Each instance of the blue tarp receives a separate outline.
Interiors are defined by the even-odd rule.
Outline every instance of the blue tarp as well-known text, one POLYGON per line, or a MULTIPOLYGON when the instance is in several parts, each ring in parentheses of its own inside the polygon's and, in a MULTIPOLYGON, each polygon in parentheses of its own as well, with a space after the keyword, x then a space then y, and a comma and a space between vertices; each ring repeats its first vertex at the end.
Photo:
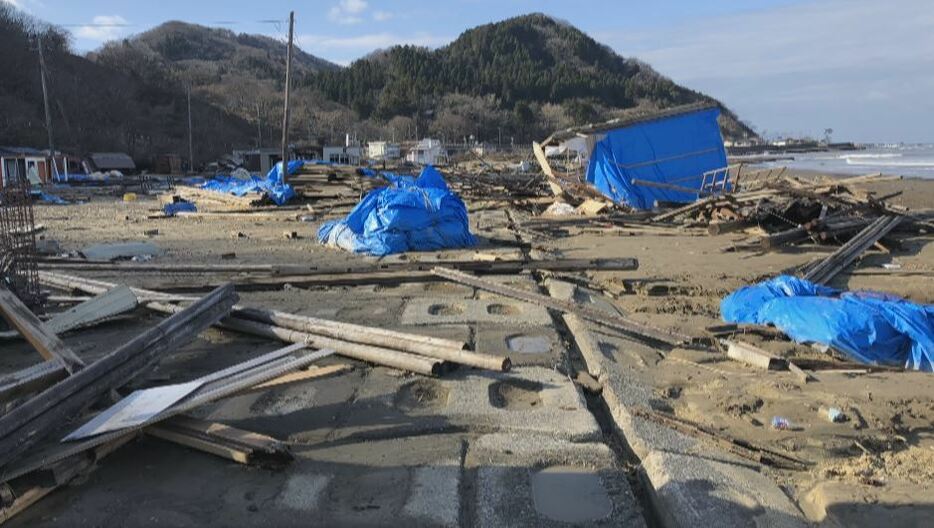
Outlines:
POLYGON ((409 251, 425 251, 473 246, 476 242, 470 231, 466 206, 460 198, 448 188, 441 174, 431 166, 426 166, 418 178, 390 175, 391 186, 371 191, 343 220, 327 222, 319 228, 318 239, 320 243, 336 246, 352 252, 379 256, 409 251))
MULTIPOLYGON (((270 171, 264 180, 252 174, 249 180, 243 180, 223 175, 219 175, 203 184, 202 188, 218 192, 240 196, 255 192, 264 193, 277 205, 283 205, 296 195, 290 185, 282 183, 281 169, 282 163, 278 162, 270 171)), ((305 164, 300 160, 293 160, 288 163, 288 174, 295 174, 305 164)))
POLYGON ((187 202, 176 202, 174 203, 169 203, 164 205, 163 211, 166 216, 174 216, 180 212, 197 212, 197 208, 195 203, 187 202))
POLYGON ((594 147, 587 170, 587 181, 612 200, 639 209, 651 209, 656 201, 691 202, 697 199, 697 194, 631 184, 633 179, 674 184, 679 186, 700 189, 705 172, 727 166, 726 154, 717 120, 719 108, 710 108, 633 125, 608 132, 594 147))
POLYGON ((760 284, 741 288, 721 301, 721 315, 725 321, 736 323, 772 324, 797 342, 813 342, 831 346, 857 361, 869 364, 892 365, 930 372, 934 371, 934 305, 921 305, 887 294, 876 292, 843 292, 791 276, 780 276, 760 284))
POLYGON ((32 190, 31 194, 41 202, 59 205, 65 205, 69 203, 69 202, 55 195, 47 193, 43 191, 36 190, 32 190))

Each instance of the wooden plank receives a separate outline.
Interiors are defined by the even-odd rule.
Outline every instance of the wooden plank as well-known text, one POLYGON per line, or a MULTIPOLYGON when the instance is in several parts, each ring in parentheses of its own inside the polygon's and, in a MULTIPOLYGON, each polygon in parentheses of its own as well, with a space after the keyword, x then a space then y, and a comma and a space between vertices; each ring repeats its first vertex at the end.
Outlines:
MULTIPOLYGON (((320 351, 298 357, 282 358, 257 366, 232 377, 204 385, 186 399, 138 426, 100 435, 81 442, 58 444, 50 450, 31 455, 28 459, 20 461, 10 467, 4 468, 0 481, 4 481, 19 477, 37 469, 91 449, 116 439, 129 435, 135 435, 137 431, 154 424, 186 412, 210 402, 237 394, 247 388, 280 376, 288 372, 305 367, 316 361, 334 354, 332 350, 318 350, 320 351)), ((278 351, 269 354, 278 355, 278 351)))
POLYGON ((819 284, 825 284, 842 271, 854 261, 867 249, 897 226, 904 217, 898 216, 883 216, 870 224, 832 254, 820 262, 804 274, 803 278, 819 284))
POLYGON ((492 282, 454 270, 436 266, 431 272, 448 280, 524 301, 544 306, 551 309, 569 313, 573 313, 585 319, 623 332, 670 345, 679 345, 690 341, 690 337, 648 326, 625 317, 608 313, 590 308, 571 301, 565 301, 492 282))
POLYGON ((299 280, 303 276, 390 273, 420 271, 430 271, 434 266, 441 265, 463 271, 510 274, 526 271, 544 270, 562 272, 598 270, 613 271, 629 271, 638 269, 638 259, 625 257, 619 258, 531 260, 527 259, 476 260, 419 261, 361 264, 354 262, 344 265, 323 266, 303 264, 187 264, 181 265, 161 264, 125 264, 95 261, 46 259, 40 262, 40 267, 46 269, 56 269, 110 271, 120 273, 152 272, 161 274, 172 273, 263 273, 285 276, 290 280, 299 280))
POLYGON ((551 192, 556 197, 561 197, 565 193, 559 184, 548 161, 541 143, 533 142, 533 152, 537 161, 542 169, 551 192))
POLYGON ((29 394, 43 390, 67 376, 67 372, 59 361, 47 361, 19 371, 0 379, 0 404, 4 403, 29 394))
POLYGON ((265 435, 219 423, 202 420, 188 416, 181 415, 148 427, 143 431, 148 435, 152 436, 229 459, 242 464, 252 464, 281 466, 293 458, 286 445, 274 438, 265 435))
MULTIPOLYGON (((576 314, 570 313, 562 313, 562 319, 571 335, 586 365, 588 373, 598 380, 603 373, 602 353, 590 330, 576 314)), ((550 295, 556 299, 567 300, 572 299, 575 286, 566 282, 549 279, 546 284, 550 295)))
POLYGON ((97 468, 96 462, 107 456, 134 438, 134 434, 126 436, 98 446, 90 454, 84 453, 59 461, 42 471, 37 471, 40 475, 29 474, 14 481, 0 484, 12 489, 13 485, 23 489, 17 493, 13 502, 0 508, 0 524, 4 523, 16 515, 24 511, 43 498, 80 475, 89 473, 97 468))
POLYGON ((61 362, 64 368, 70 373, 78 372, 84 365, 83 361, 69 348, 47 327, 4 285, 0 283, 0 313, 46 360, 61 362))
POLYGON ((787 365, 788 369, 795 375, 800 383, 806 383, 812 380, 816 380, 816 378, 810 373, 802 369, 797 365, 793 362, 788 361, 787 365))
POLYGON ((779 370, 786 368, 786 363, 784 359, 773 356, 767 352, 747 343, 737 341, 723 340, 727 347, 727 357, 764 370, 779 370))
POLYGON ((72 418, 102 395, 118 387, 154 366, 163 352, 179 348, 190 341, 229 312, 238 298, 229 285, 215 291, 121 346, 109 354, 39 394, 0 418, 0 466, 6 465, 65 421, 72 418))
POLYGON ((279 388, 301 382, 305 381, 318 379, 344 373, 353 370, 353 366, 346 364, 331 365, 318 367, 313 365, 307 369, 289 373, 279 377, 254 386, 244 390, 241 394, 263 391, 273 388, 279 388))

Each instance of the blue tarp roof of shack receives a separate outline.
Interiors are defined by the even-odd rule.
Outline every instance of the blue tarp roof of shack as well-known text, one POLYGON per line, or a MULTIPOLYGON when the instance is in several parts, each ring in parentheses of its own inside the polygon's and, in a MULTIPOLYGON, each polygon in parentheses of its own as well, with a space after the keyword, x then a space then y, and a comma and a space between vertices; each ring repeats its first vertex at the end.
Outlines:
POLYGON ((591 154, 587 172, 587 181, 612 200, 641 209, 651 209, 655 201, 690 202, 697 199, 697 194, 632 184, 633 179, 652 181, 699 189, 705 172, 725 167, 727 162, 725 149, 717 120, 719 109, 714 107, 640 123, 607 132, 604 138, 596 144, 591 154))

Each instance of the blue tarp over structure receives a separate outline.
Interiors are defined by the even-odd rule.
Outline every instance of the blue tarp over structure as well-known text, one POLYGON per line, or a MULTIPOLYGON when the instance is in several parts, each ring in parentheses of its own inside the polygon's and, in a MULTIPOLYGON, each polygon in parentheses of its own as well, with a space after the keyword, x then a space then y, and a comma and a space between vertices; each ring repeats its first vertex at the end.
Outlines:
POLYGON ((866 364, 893 365, 930 372, 934 371, 934 305, 919 305, 891 295, 875 292, 843 292, 791 276, 780 276, 756 285, 741 288, 721 301, 721 315, 725 321, 736 323, 772 324, 797 342, 812 342, 828 345, 843 352, 853 359, 866 364))
POLYGON ((673 184, 684 187, 700 189, 705 172, 726 167, 727 162, 725 149, 717 120, 719 109, 714 107, 640 123, 609 131, 593 148, 587 171, 587 181, 612 200, 639 209, 651 209, 655 201, 691 202, 697 199, 697 194, 631 184, 633 179, 673 184))
POLYGON ((383 174, 391 182, 390 186, 370 192, 343 220, 327 222, 320 227, 317 237, 320 243, 339 247, 352 252, 380 256, 409 251, 428 251, 449 248, 469 247, 476 243, 474 236, 470 233, 466 206, 460 198, 448 188, 441 174, 431 166, 426 166, 417 179, 388 173, 383 174))
MULTIPOLYGON (((203 189, 239 196, 243 196, 249 193, 264 193, 277 205, 283 205, 296 195, 290 185, 283 183, 281 171, 282 164, 280 161, 270 170, 265 179, 252 175, 249 180, 243 180, 227 176, 220 175, 202 185, 203 189)), ((294 160, 288 162, 288 174, 295 174, 305 163, 301 160, 294 160)))

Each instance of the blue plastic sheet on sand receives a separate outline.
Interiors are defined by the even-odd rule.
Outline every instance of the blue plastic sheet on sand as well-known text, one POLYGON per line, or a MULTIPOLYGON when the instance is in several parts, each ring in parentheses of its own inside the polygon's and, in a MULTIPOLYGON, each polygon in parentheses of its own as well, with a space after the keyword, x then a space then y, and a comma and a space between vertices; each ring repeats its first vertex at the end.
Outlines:
POLYGON ((812 342, 830 346, 841 351, 854 360, 868 364, 903 366, 907 369, 934 372, 934 305, 920 305, 889 294, 868 291, 846 292, 819 285, 792 276, 780 276, 770 280, 737 290, 721 301, 721 315, 726 322, 773 325, 798 342, 812 342))
MULTIPOLYGON (((249 181, 222 175, 219 175, 203 184, 203 189, 239 196, 243 196, 249 193, 264 193, 277 205, 282 206, 295 196, 294 189, 288 183, 283 183, 281 171, 282 163, 279 162, 272 168, 264 179, 251 174, 249 181)), ((293 160, 288 163, 288 174, 295 174, 305 163, 300 160, 293 160)))
POLYGON ((692 189, 700 189, 706 172, 727 167, 726 153, 717 119, 719 114, 719 108, 708 108, 640 123, 609 131, 593 148, 588 165, 586 179, 602 193, 614 201, 639 209, 651 209, 656 201, 693 202, 699 194, 664 188, 632 184, 633 179, 672 184, 692 189))
POLYGON ((65 205, 69 203, 69 202, 55 195, 41 191, 32 191, 33 196, 35 197, 40 201, 46 203, 58 205, 65 205))
POLYGON ((175 203, 169 203, 164 205, 163 211, 166 216, 174 216, 180 212, 197 212, 197 208, 195 203, 187 202, 177 202, 175 203))
POLYGON ((469 230, 469 221, 466 207, 462 200, 448 188, 441 174, 431 166, 426 166, 417 179, 385 173, 392 185, 370 192, 343 220, 327 222, 318 230, 318 241, 323 244, 339 247, 352 252, 379 256, 410 251, 426 251, 474 246, 476 240, 469 230))

